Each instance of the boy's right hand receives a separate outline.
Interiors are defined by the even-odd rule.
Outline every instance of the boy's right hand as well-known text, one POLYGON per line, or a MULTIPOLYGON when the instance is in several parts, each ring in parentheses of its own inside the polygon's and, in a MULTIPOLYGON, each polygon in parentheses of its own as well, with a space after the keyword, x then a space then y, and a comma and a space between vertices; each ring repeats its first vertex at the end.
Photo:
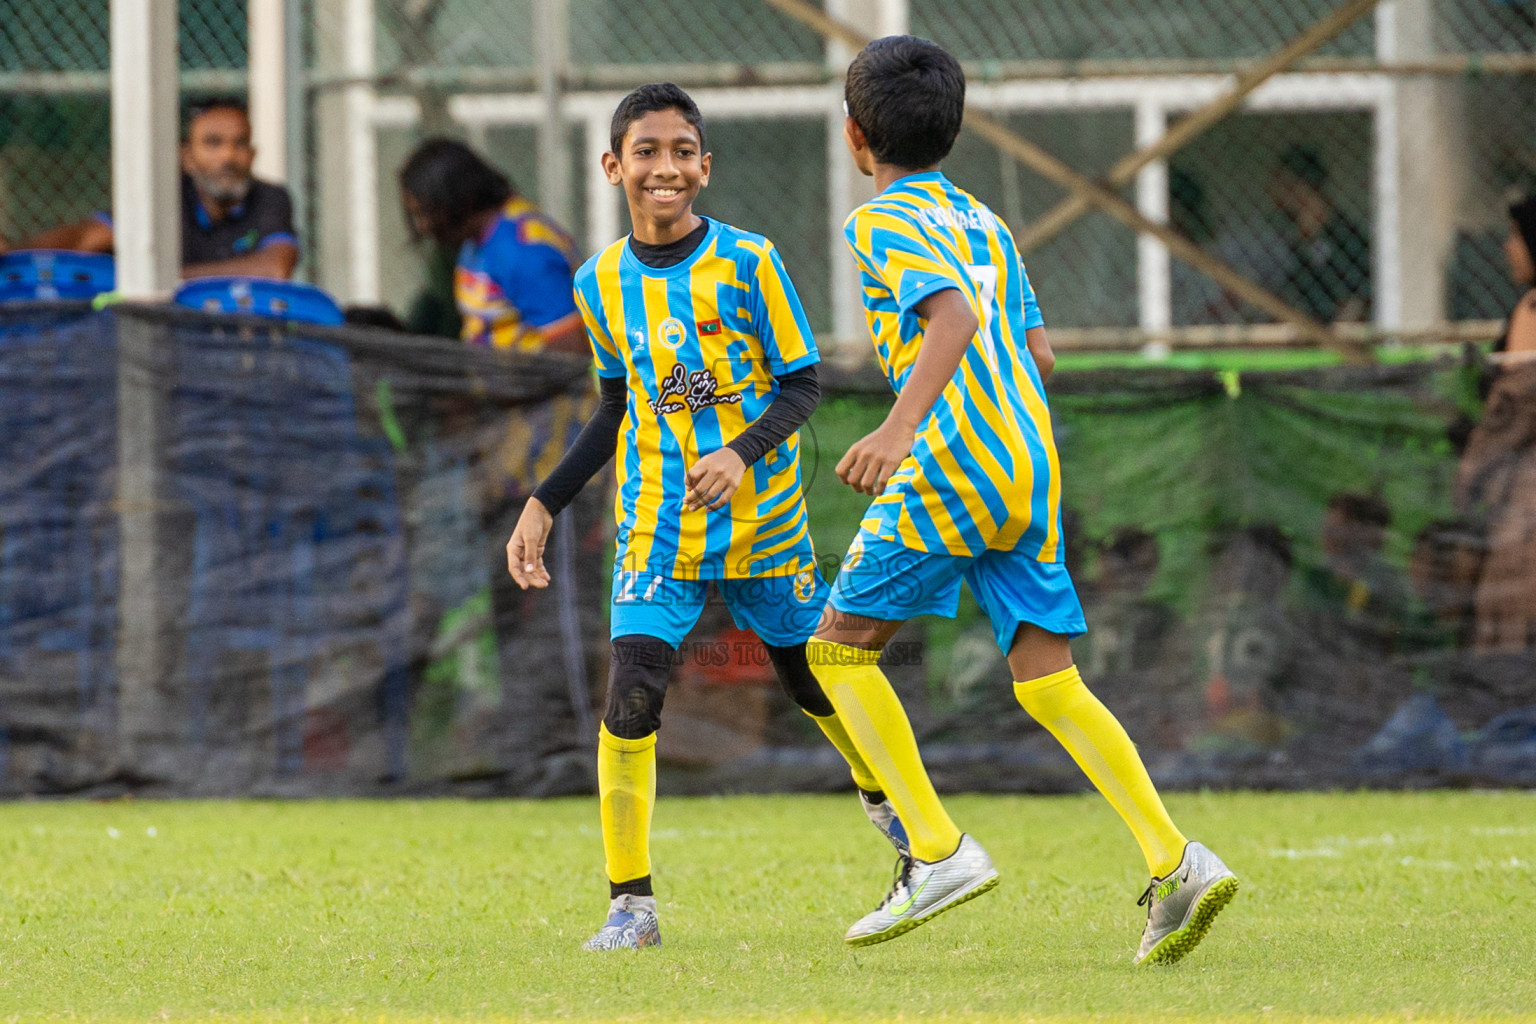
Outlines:
POLYGON ((543 562, 543 551, 554 519, 539 499, 530 496, 507 544, 508 569, 517 584, 523 589, 531 587, 542 589, 548 587, 551 578, 543 562))

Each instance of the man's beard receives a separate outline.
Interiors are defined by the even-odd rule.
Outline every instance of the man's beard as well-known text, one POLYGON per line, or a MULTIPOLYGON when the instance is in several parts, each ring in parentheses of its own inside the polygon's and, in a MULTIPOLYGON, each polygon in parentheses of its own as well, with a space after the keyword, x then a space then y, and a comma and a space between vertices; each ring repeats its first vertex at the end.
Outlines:
POLYGON ((250 191, 253 179, 248 176, 232 181, 229 175, 212 175, 192 174, 191 176, 198 190, 208 198, 216 202, 233 205, 242 202, 250 191))

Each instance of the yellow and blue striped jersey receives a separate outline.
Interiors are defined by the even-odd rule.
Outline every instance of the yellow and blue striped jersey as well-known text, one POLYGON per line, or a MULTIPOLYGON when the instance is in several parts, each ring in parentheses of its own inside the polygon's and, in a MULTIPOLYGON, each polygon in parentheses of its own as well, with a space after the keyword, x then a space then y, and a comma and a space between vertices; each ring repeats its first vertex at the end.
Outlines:
POLYGON ((737 578, 796 574, 815 563, 800 475, 798 432, 747 469, 731 503, 717 511, 683 510, 687 469, 700 457, 725 445, 763 415, 779 390, 775 378, 819 362, 816 346, 797 294, 776 250, 766 238, 710 219, 704 239, 690 257, 672 268, 649 268, 636 257, 625 237, 588 260, 575 275, 575 301, 585 322, 601 377, 627 377, 629 396, 625 428, 616 457, 617 569, 682 579, 737 578))
POLYGON ((913 450, 866 513, 862 526, 917 551, 976 556, 986 549, 1023 550, 1044 563, 1061 559, 1059 465, 1044 388, 1024 338, 1026 330, 1044 324, 1023 265, 1008 228, 986 206, 935 171, 904 176, 854 212, 845 223, 845 237, 860 268, 867 319, 880 365, 898 395, 912 370, 927 326, 915 307, 926 297, 944 289, 957 289, 973 307, 980 325, 977 337, 917 434, 913 450))
POLYGON ((547 336, 574 327, 577 315, 570 290, 573 269, 581 262, 574 239, 524 197, 514 195, 506 202, 480 239, 465 242, 459 251, 454 278, 455 299, 462 318, 461 336, 466 343, 531 352, 543 350, 547 336))

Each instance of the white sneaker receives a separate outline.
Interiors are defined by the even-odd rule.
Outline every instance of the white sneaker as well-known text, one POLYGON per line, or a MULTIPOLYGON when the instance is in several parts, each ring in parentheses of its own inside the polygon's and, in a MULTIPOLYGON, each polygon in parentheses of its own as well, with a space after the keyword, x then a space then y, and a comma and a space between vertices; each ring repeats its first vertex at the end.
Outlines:
POLYGON ((943 912, 981 895, 997 885, 998 875, 988 855, 975 839, 965 834, 954 854, 940 861, 926 862, 910 857, 902 858, 894 885, 880 907, 854 924, 844 936, 849 946, 861 947, 887 941, 915 928, 943 912))
POLYGON ((608 919, 596 935, 583 944, 582 950, 601 951, 620 949, 637 949, 661 944, 655 898, 623 894, 612 900, 608 919))
POLYGON ((1192 951, 1205 936, 1215 918, 1237 893, 1239 886, 1237 878, 1215 854, 1197 841, 1186 845, 1180 865, 1163 879, 1154 878, 1138 904, 1148 904, 1148 920, 1134 963, 1173 963, 1192 951))

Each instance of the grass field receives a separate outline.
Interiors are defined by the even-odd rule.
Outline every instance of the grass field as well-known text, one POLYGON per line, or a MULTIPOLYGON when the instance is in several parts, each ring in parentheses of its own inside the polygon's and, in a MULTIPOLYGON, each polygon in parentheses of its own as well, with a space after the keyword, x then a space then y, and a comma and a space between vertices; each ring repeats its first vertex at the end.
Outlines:
POLYGON ((593 802, 20 803, 0 806, 0 1019, 467 1020, 1323 1020, 1536 1020, 1536 794, 1178 795, 1169 800, 1176 818, 1218 850, 1242 876, 1244 889, 1202 948, 1175 968, 1131 968, 1143 915, 1134 902, 1145 882, 1134 845, 1103 802, 1091 797, 953 797, 951 811, 988 846, 1004 877, 999 890, 895 942, 855 954, 842 947, 842 930, 883 895, 890 858, 850 797, 662 799, 654 845, 665 947, 640 953, 583 954, 576 948, 602 919, 606 901, 593 802))

